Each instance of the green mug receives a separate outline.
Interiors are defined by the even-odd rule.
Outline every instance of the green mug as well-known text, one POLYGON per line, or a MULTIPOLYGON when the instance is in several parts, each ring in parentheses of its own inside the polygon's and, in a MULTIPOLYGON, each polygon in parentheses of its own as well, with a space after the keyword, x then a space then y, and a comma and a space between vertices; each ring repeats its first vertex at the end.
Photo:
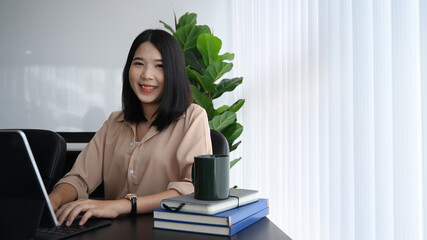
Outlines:
POLYGON ((201 200, 218 200, 227 199, 229 196, 229 178, 230 166, 229 159, 228 155, 200 155, 194 157, 194 162, 192 170, 192 179, 194 187, 194 198, 201 200))

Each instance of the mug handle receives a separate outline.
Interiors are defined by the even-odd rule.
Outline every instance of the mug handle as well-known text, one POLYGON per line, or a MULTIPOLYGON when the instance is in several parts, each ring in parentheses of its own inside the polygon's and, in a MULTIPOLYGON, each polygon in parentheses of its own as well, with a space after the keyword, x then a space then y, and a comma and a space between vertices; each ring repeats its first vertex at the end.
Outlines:
POLYGON ((193 162, 192 167, 191 173, 192 183, 194 187, 194 164, 193 162))

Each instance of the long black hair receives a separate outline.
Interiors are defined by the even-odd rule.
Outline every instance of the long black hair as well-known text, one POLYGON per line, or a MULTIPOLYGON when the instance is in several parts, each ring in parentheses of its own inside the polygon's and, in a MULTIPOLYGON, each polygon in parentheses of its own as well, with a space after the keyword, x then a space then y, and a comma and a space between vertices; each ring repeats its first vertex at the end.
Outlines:
POLYGON ((163 94, 159 108, 156 112, 157 116, 152 125, 157 127, 160 132, 167 127, 186 111, 192 102, 192 92, 190 86, 188 77, 186 72, 184 56, 181 47, 174 37, 166 31, 154 29, 149 29, 138 35, 131 46, 123 72, 122 108, 123 109, 125 121, 132 123, 138 123, 147 121, 143 113, 141 102, 131 88, 129 80, 129 70, 137 48, 143 43, 148 41, 152 43, 160 53, 162 57, 165 81, 163 94))

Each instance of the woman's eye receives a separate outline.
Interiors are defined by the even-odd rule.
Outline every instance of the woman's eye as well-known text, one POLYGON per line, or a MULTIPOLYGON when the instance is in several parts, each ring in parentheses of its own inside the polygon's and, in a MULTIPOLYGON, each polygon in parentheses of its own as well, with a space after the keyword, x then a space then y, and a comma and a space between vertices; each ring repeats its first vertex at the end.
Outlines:
POLYGON ((134 62, 134 65, 143 66, 143 63, 141 62, 134 62))
POLYGON ((156 65, 156 67, 161 68, 163 68, 163 64, 160 64, 156 65))

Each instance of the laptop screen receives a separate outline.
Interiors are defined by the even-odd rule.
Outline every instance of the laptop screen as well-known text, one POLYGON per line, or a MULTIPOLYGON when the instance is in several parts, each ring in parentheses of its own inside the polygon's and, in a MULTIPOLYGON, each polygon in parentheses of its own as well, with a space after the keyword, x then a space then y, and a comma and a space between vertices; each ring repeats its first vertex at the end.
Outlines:
POLYGON ((44 212, 46 213, 43 222, 46 227, 57 226, 57 221, 52 208, 44 185, 32 153, 30 146, 24 133, 18 130, 0 130, 0 191, 0 204, 1 208, 0 219, 0 236, 3 237, 11 236, 16 237, 31 237, 39 226, 44 212))

